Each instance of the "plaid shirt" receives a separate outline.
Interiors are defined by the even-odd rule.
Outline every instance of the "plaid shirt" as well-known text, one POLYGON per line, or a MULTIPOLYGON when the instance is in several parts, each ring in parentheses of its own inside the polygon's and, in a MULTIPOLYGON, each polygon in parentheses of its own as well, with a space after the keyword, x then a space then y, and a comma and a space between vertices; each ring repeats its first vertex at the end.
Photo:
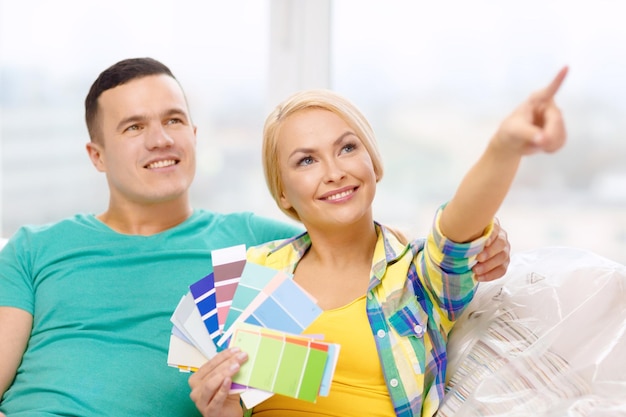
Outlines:
MULTIPOLYGON (((388 390, 397 416, 430 416, 434 415, 444 395, 446 365, 447 361, 446 348, 447 337, 455 321, 472 299, 477 285, 471 268, 475 263, 475 256, 483 249, 486 239, 493 229, 491 224, 483 236, 470 243, 458 244, 446 239, 438 229, 441 207, 437 213, 432 230, 427 239, 419 239, 404 245, 384 226, 376 224, 378 238, 373 259, 366 305, 367 313, 377 348, 388 390)), ((311 244, 308 233, 290 239, 272 242, 248 249, 248 261, 292 273, 311 244)))

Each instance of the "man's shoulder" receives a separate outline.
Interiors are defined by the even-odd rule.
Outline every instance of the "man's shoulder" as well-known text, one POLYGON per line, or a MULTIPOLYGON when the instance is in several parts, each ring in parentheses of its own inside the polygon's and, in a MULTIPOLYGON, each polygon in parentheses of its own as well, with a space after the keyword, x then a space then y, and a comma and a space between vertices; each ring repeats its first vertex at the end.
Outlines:
POLYGON ((225 213, 212 211, 204 209, 196 209, 192 217, 192 221, 197 222, 214 225, 218 225, 222 226, 226 225, 254 227, 262 226, 277 227, 283 227, 298 230, 299 228, 295 225, 270 217, 256 214, 250 211, 242 211, 225 213))
POLYGON ((217 239, 224 242, 223 246, 227 246, 226 242, 245 243, 248 247, 274 240, 290 237, 302 232, 302 228, 294 224, 268 217, 261 216, 248 211, 225 213, 218 213, 205 210, 196 210, 188 225, 188 233, 204 235, 204 239, 217 239))
POLYGON ((75 245, 80 246, 86 241, 94 236, 99 226, 93 215, 85 214, 77 214, 54 222, 35 224, 25 224, 9 235, 3 236, 6 240, 2 246, 6 249, 7 246, 11 246, 13 251, 23 251, 34 252, 40 250, 45 250, 46 253, 52 252, 50 248, 60 246, 58 245, 72 246, 72 241, 75 245))
POLYGON ((95 224, 95 216, 88 214, 84 214, 77 214, 52 222, 37 224, 26 224, 20 227, 16 232, 16 234, 36 235, 47 234, 51 234, 72 229, 88 227, 93 227, 95 224))
POLYGON ((217 226, 224 227, 224 225, 233 225, 231 226, 247 224, 254 215, 250 212, 237 212, 225 213, 202 209, 196 209, 189 221, 190 225, 195 228, 215 227, 217 226))

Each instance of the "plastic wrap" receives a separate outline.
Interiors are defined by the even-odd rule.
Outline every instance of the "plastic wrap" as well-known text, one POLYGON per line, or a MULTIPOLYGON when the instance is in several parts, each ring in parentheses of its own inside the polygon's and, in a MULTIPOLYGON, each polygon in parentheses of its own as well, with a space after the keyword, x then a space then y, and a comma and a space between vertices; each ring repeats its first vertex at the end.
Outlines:
POLYGON ((437 417, 499 416, 504 417, 532 416, 626 416, 626 266, 580 249, 560 247, 550 247, 513 255, 507 274, 499 280, 480 284, 475 297, 450 334, 448 349, 448 389, 437 417))

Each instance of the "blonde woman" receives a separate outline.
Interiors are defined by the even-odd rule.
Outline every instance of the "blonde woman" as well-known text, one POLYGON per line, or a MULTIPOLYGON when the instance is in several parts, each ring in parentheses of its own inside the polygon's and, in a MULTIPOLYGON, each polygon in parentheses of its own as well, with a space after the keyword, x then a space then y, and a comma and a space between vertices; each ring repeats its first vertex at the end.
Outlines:
MULTIPOLYGON (((477 283, 472 267, 493 231, 494 217, 508 191, 523 156, 538 152, 555 152, 565 143, 565 126, 553 99, 568 71, 565 67, 547 87, 533 94, 502 122, 480 158, 465 176, 452 199, 437 210, 430 233, 426 238, 407 242, 400 236, 374 220, 372 205, 383 168, 372 129, 360 111, 346 99, 330 91, 318 90, 300 92, 280 104, 267 118, 264 130, 263 165, 269 190, 281 210, 304 225, 307 232, 291 239, 276 241, 249 249, 247 260, 294 274, 293 279, 318 300, 324 312, 304 333, 325 334, 325 340, 342 345, 329 396, 312 403, 276 395, 247 412, 257 416, 433 416, 444 394, 447 337, 455 321, 472 299, 477 283)), ((205 416, 221 415, 225 404, 236 404, 238 398, 227 395, 231 377, 246 358, 246 353, 234 350, 218 355, 190 379, 192 398, 205 416)))

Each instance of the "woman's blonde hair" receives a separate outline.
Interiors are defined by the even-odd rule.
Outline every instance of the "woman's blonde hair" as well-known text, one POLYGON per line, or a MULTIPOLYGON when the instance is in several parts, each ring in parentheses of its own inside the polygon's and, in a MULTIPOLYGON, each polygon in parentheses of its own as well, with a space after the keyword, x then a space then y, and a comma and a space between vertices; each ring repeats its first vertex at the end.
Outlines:
POLYGON ((265 178, 270 193, 281 210, 293 219, 300 221, 298 214, 293 208, 285 209, 280 203, 280 199, 283 194, 283 186, 280 175, 277 148, 277 141, 282 124, 289 116, 301 111, 309 109, 320 109, 329 111, 342 118, 355 133, 363 143, 372 161, 373 166, 377 181, 383 177, 383 165, 373 130, 364 115, 349 100, 330 90, 317 89, 297 92, 278 105, 267 117, 264 125, 263 136, 262 160, 265 178))

